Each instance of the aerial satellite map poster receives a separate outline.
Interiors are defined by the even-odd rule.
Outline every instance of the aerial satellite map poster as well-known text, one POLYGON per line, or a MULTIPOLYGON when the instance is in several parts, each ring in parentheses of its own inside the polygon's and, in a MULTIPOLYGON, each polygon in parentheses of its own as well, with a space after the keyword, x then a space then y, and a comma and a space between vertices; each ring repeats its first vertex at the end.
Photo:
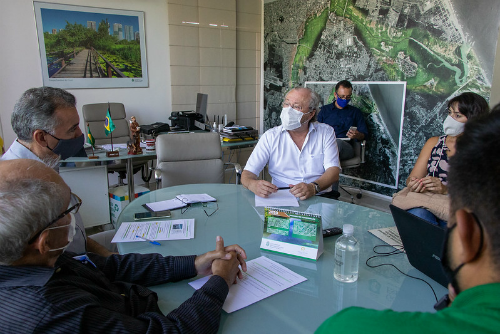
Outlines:
MULTIPOLYGON (((500 17, 500 1, 490 0, 477 1, 461 0, 416 0, 412 1, 394 0, 277 0, 264 2, 264 109, 262 117, 263 131, 280 124, 281 103, 286 92, 292 87, 303 86, 307 82, 335 82, 346 79, 352 81, 381 81, 406 82, 406 87, 399 164, 372 156, 365 162, 371 169, 386 174, 398 175, 399 181, 380 184, 364 182, 361 188, 390 196, 395 190, 395 184, 402 188, 426 140, 432 136, 443 135, 442 124, 446 116, 447 100, 466 91, 476 92, 489 100, 500 17), (399 166, 399 173, 393 170, 394 166, 399 166)), ((374 139, 368 136, 367 145, 374 139)), ((362 110, 367 115, 368 111, 362 110)))

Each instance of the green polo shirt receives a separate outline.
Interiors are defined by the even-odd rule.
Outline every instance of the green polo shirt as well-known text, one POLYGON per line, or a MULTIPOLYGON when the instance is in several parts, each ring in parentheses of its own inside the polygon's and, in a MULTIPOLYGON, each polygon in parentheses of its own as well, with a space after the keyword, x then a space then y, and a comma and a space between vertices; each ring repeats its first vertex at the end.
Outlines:
POLYGON ((347 333, 351 334, 362 333, 378 334, 403 333, 407 334, 416 333, 421 334, 440 333, 500 333, 500 283, 493 283, 474 287, 461 292, 455 299, 451 306, 435 313, 413 312, 398 312, 390 310, 381 311, 356 307, 347 308, 327 319, 317 330, 316 334, 329 333, 347 333))

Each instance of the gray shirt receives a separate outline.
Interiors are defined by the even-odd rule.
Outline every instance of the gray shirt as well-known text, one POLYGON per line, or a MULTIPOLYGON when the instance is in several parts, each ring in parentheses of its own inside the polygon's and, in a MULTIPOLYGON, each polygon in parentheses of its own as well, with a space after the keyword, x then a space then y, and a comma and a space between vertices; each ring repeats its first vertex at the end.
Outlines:
MULTIPOLYGON (((79 212, 75 215, 77 230, 73 240, 67 248, 66 251, 73 252, 79 254, 86 252, 86 235, 84 226, 83 221, 79 212)), ((29 159, 38 161, 43 162, 43 161, 26 147, 20 143, 16 139, 10 147, 0 159, 2 160, 25 159, 29 159)), ((69 206, 76 204, 76 200, 72 195, 69 206)))

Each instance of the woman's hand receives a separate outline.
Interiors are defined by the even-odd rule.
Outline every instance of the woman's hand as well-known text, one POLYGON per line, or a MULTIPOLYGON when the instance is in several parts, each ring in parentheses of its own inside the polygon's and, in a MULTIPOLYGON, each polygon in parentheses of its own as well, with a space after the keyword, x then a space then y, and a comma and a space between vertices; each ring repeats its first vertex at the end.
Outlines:
POLYGON ((423 184, 422 183, 422 179, 417 178, 415 177, 411 177, 407 184, 407 186, 410 190, 410 191, 419 193, 425 191, 425 188, 423 184))
POLYGON ((430 176, 426 176, 420 180, 421 184, 423 184, 425 190, 433 193, 440 194, 446 194, 448 193, 447 186, 443 184, 439 178, 430 176))

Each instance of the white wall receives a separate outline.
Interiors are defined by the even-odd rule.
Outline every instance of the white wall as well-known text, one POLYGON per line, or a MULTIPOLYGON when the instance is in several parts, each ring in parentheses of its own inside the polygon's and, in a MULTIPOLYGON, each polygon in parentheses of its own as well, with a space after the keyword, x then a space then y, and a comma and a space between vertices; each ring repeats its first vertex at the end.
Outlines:
MULTIPOLYGON (((77 107, 83 124, 81 109, 82 105, 89 103, 108 102, 123 102, 128 116, 135 115, 139 123, 148 124, 158 121, 167 121, 171 111, 171 91, 169 43, 167 0, 150 0, 146 1, 124 0, 52 0, 49 2, 86 6, 141 11, 145 12, 145 27, 149 82, 149 88, 91 89, 76 89, 68 90, 77 97, 77 107)), ((0 115, 6 150, 16 137, 10 125, 10 118, 14 104, 23 92, 28 88, 42 86, 40 60, 32 0, 0 0, 0 44, 3 48, 0 52, 0 63, 2 67, 0 86, 0 115)))

